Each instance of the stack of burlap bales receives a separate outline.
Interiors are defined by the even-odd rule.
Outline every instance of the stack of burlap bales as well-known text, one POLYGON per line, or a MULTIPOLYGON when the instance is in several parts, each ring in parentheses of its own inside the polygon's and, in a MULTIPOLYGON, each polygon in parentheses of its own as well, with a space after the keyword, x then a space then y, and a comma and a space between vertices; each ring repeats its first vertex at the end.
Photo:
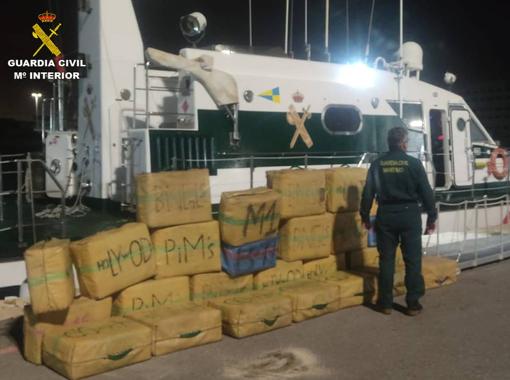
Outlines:
MULTIPOLYGON (((349 187, 361 190, 363 173, 359 169, 345 168, 330 170, 285 170, 268 172, 268 187, 222 194, 218 221, 212 219, 208 170, 195 170, 145 174, 137 177, 137 221, 73 242, 56 239, 37 243, 25 252, 31 304, 24 309, 25 359, 37 364, 43 363, 69 378, 81 378, 179 350, 220 340, 223 332, 234 337, 243 337, 266 332, 346 307, 373 301, 377 291, 378 256, 376 249, 366 247, 366 235, 357 214, 359 199, 349 187), (73 265, 76 271, 81 295, 76 298, 73 265)), ((436 257, 426 257, 424 261, 424 273, 429 288, 455 282, 458 269, 455 263, 436 257)), ((399 254, 396 267, 403 267, 399 254)))

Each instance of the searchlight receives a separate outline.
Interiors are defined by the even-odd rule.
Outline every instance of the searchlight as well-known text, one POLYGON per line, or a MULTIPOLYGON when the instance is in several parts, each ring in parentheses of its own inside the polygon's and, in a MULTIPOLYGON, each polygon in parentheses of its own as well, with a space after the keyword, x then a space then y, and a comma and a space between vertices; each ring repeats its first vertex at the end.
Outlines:
POLYGON ((335 77, 336 82, 346 85, 350 87, 362 89, 374 87, 375 83, 375 71, 362 62, 357 63, 342 65, 339 69, 336 78, 335 77))

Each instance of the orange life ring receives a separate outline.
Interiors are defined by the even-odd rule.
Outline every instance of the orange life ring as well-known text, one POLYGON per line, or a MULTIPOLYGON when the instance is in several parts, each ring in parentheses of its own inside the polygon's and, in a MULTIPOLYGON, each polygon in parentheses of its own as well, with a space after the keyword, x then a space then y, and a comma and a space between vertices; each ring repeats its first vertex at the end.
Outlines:
POLYGON ((509 162, 507 152, 504 148, 499 147, 495 149, 491 152, 490 160, 487 165, 489 175, 493 174, 492 175, 499 180, 503 179, 507 176, 508 172, 508 168, 509 162), (501 170, 497 170, 496 161, 499 156, 503 161, 503 167, 501 170))

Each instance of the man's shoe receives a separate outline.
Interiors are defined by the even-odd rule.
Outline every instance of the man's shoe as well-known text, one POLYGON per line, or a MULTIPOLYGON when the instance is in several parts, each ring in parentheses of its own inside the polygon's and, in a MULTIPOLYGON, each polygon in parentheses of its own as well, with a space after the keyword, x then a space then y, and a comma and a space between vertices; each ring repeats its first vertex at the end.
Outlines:
POLYGON ((385 307, 378 305, 377 304, 376 309, 377 311, 383 314, 387 315, 391 315, 392 313, 392 308, 388 307, 385 307))
POLYGON ((409 316, 416 316, 422 312, 423 308, 423 307, 418 301, 417 303, 410 305, 407 307, 406 314, 409 316))

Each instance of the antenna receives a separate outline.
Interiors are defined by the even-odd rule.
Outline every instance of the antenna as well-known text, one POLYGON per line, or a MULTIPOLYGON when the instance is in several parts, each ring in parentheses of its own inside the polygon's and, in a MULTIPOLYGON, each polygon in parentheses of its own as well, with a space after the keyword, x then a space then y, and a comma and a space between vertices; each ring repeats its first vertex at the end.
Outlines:
POLYGON ((349 38, 350 40, 349 33, 349 0, 346 0, 346 52, 347 58, 349 57, 350 53, 349 38))
POLYGON ((253 47, 252 32, 252 0, 249 0, 249 45, 251 49, 253 47))
POLYGON ((309 60, 311 59, 311 46, 308 42, 308 0, 305 0, 304 5, 304 19, 305 17, 304 24, 304 37, 305 49, 306 59, 309 60))
POLYGON ((293 23, 294 17, 294 0, 290 0, 290 11, 289 40, 289 54, 291 58, 294 58, 293 45, 293 27, 294 21, 293 23))
POLYGON ((366 47, 365 52, 365 63, 368 63, 368 59, 370 50, 370 42, 372 26, 373 21, 373 17, 375 5, 375 0, 372 0, 371 10, 369 19, 369 23, 368 30, 366 47))
POLYGON ((286 56, 288 53, 288 35, 289 17, 289 0, 286 0, 285 17, 285 33, 284 52, 286 56))
POLYGON ((399 115, 401 119, 403 115, 403 108, 401 88, 401 83, 403 71, 403 0, 400 0, 400 35, 399 46, 400 44, 399 53, 399 63, 398 82, 398 86, 399 108, 399 115))
POLYGON ((331 56, 329 52, 329 0, 325 0, 325 36, 324 38, 325 54, 329 63, 331 60, 331 56))

